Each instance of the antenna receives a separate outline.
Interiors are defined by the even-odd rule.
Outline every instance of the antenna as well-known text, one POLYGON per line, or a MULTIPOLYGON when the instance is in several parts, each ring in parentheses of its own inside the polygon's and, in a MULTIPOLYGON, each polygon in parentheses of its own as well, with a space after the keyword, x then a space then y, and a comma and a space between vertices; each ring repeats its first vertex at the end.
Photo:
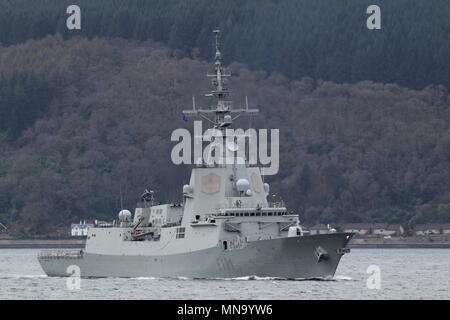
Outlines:
POLYGON ((122 191, 121 182, 120 185, 120 200, 121 210, 123 210, 123 200, 122 191))
POLYGON ((213 129, 220 131, 213 134, 215 142, 217 137, 222 138, 222 147, 223 157, 226 157, 226 145, 227 127, 231 125, 233 120, 244 114, 249 115, 255 114, 260 111, 257 109, 250 109, 247 96, 245 99, 245 106, 235 109, 233 107, 232 101, 227 98, 231 93, 226 85, 227 83, 226 78, 231 76, 222 65, 221 60, 221 53, 219 49, 219 38, 220 30, 218 29, 213 30, 215 46, 214 67, 214 73, 210 74, 208 72, 207 76, 211 81, 213 87, 211 91, 204 96, 214 99, 216 103, 209 108, 197 108, 194 96, 193 99, 193 106, 192 110, 184 110, 183 115, 199 116, 213 124, 213 129))
POLYGON ((219 57, 220 57, 219 44, 219 40, 218 40, 220 32, 220 30, 218 29, 217 29, 213 30, 213 31, 215 38, 215 42, 216 56, 217 59, 217 53, 219 53, 219 57))
POLYGON ((226 100, 226 98, 232 93, 224 85, 225 83, 224 78, 230 77, 232 74, 226 73, 221 63, 221 54, 219 48, 219 38, 220 30, 218 29, 213 30, 215 41, 215 50, 214 67, 215 71, 214 74, 207 74, 207 77, 212 78, 212 83, 215 88, 204 96, 215 98, 217 99, 217 104, 209 109, 201 108, 197 109, 194 97, 193 98, 193 110, 184 110, 182 114, 189 115, 198 115, 206 119, 207 119, 206 115, 215 115, 215 120, 208 120, 213 123, 215 127, 220 129, 222 123, 223 125, 225 115, 230 114, 240 114, 244 113, 249 114, 254 114, 260 111, 257 109, 250 109, 248 106, 248 99, 246 96, 246 103, 245 107, 237 109, 232 109, 232 101, 226 100))
POLYGON ((141 200, 145 202, 143 203, 146 204, 150 203, 150 206, 153 206, 154 204, 154 191, 152 190, 145 189, 145 190, 141 196, 141 200))

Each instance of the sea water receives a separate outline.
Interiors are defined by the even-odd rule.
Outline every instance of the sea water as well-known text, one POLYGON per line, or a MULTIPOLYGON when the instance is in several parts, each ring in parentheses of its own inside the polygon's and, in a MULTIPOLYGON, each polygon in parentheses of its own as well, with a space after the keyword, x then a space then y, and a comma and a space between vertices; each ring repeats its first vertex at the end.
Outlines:
POLYGON ((290 280, 252 276, 229 279, 191 279, 182 277, 173 279, 147 277, 135 278, 115 278, 81 279, 76 287, 68 278, 60 278, 46 277, 37 260, 38 249, 0 249, 0 299, 228 299, 391 299, 450 299, 450 249, 354 249, 343 257, 335 275, 332 279, 312 280, 290 280))

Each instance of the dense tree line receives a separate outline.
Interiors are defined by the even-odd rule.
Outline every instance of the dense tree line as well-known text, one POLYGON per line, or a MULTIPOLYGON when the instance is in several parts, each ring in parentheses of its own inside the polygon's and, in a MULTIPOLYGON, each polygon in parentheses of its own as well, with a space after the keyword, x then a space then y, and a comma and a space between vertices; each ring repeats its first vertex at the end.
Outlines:
MULTIPOLYGON (((212 64, 196 59, 173 56, 173 50, 150 41, 134 42, 121 39, 88 39, 80 37, 67 40, 58 35, 0 48, 0 90, 8 97, 25 102, 16 104, 0 103, 0 112, 8 116, 17 107, 22 115, 24 106, 33 113, 35 99, 39 110, 23 121, 16 118, 3 122, 0 134, 0 221, 8 224, 10 230, 27 234, 47 233, 81 219, 114 219, 120 207, 120 193, 126 208, 132 209, 144 188, 156 189, 158 201, 176 202, 181 200, 181 186, 188 181, 190 167, 171 165, 170 153, 174 143, 169 142, 172 130, 181 127, 192 129, 192 123, 181 120, 181 110, 189 108, 192 94, 197 95, 197 105, 205 105, 202 95, 210 84, 204 75, 212 64), (30 82, 42 93, 40 97, 33 90, 25 97, 16 93, 28 87, 30 82), (17 126, 16 137, 8 137, 8 130, 17 126)), ((441 85, 431 85, 421 90, 413 90, 396 85, 364 81, 353 84, 338 84, 305 77, 298 80, 290 80, 283 74, 249 70, 244 64, 234 63, 229 66, 234 76, 230 83, 236 105, 242 104, 244 95, 249 95, 250 106, 261 109, 261 114, 252 119, 241 119, 236 127, 280 128, 280 173, 269 178, 273 192, 287 202, 288 207, 299 212, 303 222, 372 221, 415 223, 433 221, 450 222, 450 105, 448 89, 441 85)))
POLYGON ((44 115, 49 105, 53 98, 53 89, 45 80, 41 79, 33 74, 13 74, 8 77, 0 76, 0 131, 3 132, 10 141, 14 141, 23 131, 44 115))
POLYGON ((98 36, 142 40, 150 39, 163 42, 177 50, 176 54, 207 58, 211 55, 211 30, 217 27, 222 28, 226 63, 237 61, 247 64, 251 69, 282 73, 293 80, 308 77, 342 83, 350 83, 365 80, 386 83, 395 83, 412 88, 420 89, 430 84, 443 84, 450 88, 449 66, 450 44, 447 37, 450 32, 450 2, 446 0, 415 1, 411 0, 380 0, 375 3, 381 7, 382 21, 382 30, 367 30, 366 23, 368 6, 374 4, 372 0, 244 0, 132 0, 79 0, 75 2, 82 8, 82 30, 66 30, 66 8, 74 2, 67 0, 1 0, 0 5, 0 42, 8 45, 58 32, 67 37, 81 35, 91 38, 98 36))

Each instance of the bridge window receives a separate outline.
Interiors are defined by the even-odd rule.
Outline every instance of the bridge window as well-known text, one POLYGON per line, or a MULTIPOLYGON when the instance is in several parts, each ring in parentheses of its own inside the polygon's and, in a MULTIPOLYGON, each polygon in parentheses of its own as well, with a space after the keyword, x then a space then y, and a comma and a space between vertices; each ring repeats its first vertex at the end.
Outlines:
POLYGON ((186 237, 185 236, 185 227, 180 227, 178 228, 177 229, 176 238, 178 239, 186 237))

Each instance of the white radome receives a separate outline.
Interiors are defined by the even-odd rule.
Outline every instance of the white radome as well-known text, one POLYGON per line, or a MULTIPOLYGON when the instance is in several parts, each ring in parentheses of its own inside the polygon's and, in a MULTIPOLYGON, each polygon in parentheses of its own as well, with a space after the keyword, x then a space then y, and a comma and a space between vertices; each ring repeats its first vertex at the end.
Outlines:
POLYGON ((239 192, 245 192, 250 188, 250 184, 248 180, 246 179, 239 179, 236 183, 236 187, 239 192))
POLYGON ((123 209, 125 210, 121 210, 118 215, 119 216, 119 220, 122 221, 130 221, 131 219, 131 212, 129 210, 123 209))
POLYGON ((184 194, 188 194, 193 193, 193 187, 190 185, 187 184, 183 186, 183 192, 184 194))

